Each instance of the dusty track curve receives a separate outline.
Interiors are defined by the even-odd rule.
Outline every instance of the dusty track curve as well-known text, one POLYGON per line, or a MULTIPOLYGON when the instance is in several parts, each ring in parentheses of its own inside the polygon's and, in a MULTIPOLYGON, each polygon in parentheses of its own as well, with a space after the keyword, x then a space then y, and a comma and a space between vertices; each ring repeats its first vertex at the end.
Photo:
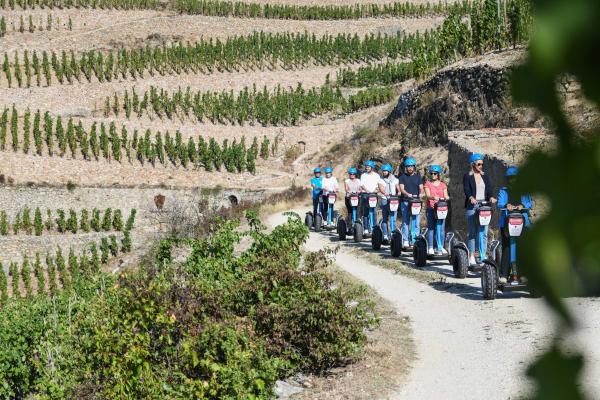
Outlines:
MULTIPOLYGON (((398 313, 410 317, 417 347, 417 360, 408 377, 407 384, 391 395, 389 399, 515 399, 529 391, 532 385, 522 374, 528 363, 545 348, 551 339, 555 321, 541 299, 535 299, 521 295, 501 295, 494 301, 481 301, 479 277, 473 275, 460 281, 453 278, 451 268, 447 263, 429 264, 426 269, 439 272, 446 277, 446 284, 421 282, 375 265, 352 248, 359 248, 366 253, 371 251, 369 241, 359 244, 344 242, 338 251, 336 262, 342 268, 375 289, 380 295, 394 304, 398 313)), ((580 330, 574 345, 584 347, 588 353, 588 365, 583 378, 584 386, 592 399, 600 398, 600 301, 594 298, 586 299, 577 298, 567 300, 580 320, 580 330)), ((311 232, 306 248, 311 251, 340 244, 334 234, 311 232)), ((285 221, 285 216, 279 214, 271 217, 270 224, 275 226, 285 221)), ((377 255, 388 259, 389 253, 386 249, 377 255)), ((397 262, 411 263, 407 256, 397 262)))

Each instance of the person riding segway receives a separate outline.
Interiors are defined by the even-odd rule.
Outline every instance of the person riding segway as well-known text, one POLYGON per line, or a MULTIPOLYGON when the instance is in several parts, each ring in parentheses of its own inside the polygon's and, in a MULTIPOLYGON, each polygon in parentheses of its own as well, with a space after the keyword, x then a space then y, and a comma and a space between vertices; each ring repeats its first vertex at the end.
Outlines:
MULTIPOLYGON (((517 246, 517 238, 521 236, 524 228, 528 228, 530 224, 529 213, 535 204, 529 195, 524 195, 517 199, 511 196, 507 187, 502 187, 499 192, 498 201, 498 207, 500 211, 499 226, 501 233, 502 240, 500 260, 485 260, 481 278, 483 299, 491 300, 495 298, 497 290, 504 292, 513 291, 527 290, 526 280, 519 272, 516 260, 517 246)), ((505 173, 509 184, 518 174, 518 167, 509 167, 505 173)))
POLYGON ((322 199, 321 195, 322 191, 322 183, 321 168, 317 167, 312 170, 314 175, 310 182, 312 190, 312 202, 313 208, 312 212, 307 212, 305 218, 305 225, 310 229, 320 230, 322 223, 322 217, 323 213, 322 206, 322 199), (317 226, 317 221, 318 223, 318 229, 317 226))
POLYGON ((401 227, 402 249, 410 249, 412 246, 416 237, 419 233, 421 218, 422 198, 424 194, 424 189, 421 176, 416 170, 416 160, 410 156, 404 161, 405 173, 400 177, 397 189, 401 196, 401 206, 402 220, 401 227))
POLYGON ((377 195, 378 183, 381 177, 374 170, 375 166, 375 162, 369 159, 365 164, 365 171, 361 176, 361 192, 362 220, 362 224, 360 221, 356 224, 354 232, 354 238, 355 242, 361 242, 364 236, 369 237, 376 223, 377 207, 377 195))
POLYGON ((399 205, 399 199, 396 193, 398 179, 392 173, 392 165, 388 164, 384 164, 381 168, 381 177, 378 184, 378 188, 381 198, 382 221, 373 228, 372 243, 373 250, 379 250, 382 244, 385 245, 389 244, 390 234, 396 230, 396 225, 397 213, 399 205))
POLYGON ((354 167, 350 167, 348 171, 349 178, 344 181, 345 193, 345 204, 348 218, 350 221, 350 225, 342 216, 338 220, 338 236, 340 240, 345 240, 347 234, 351 234, 353 231, 359 215, 360 194, 361 190, 361 183, 358 177, 358 170, 354 167))
MULTIPOLYGON (((463 187, 465 195, 465 204, 468 227, 468 245, 458 241, 452 248, 452 260, 455 277, 464 278, 469 270, 478 271, 488 257, 488 243, 487 236, 492 214, 492 207, 497 201, 493 194, 493 187, 491 179, 483 170, 484 158, 483 154, 472 153, 469 159, 470 169, 463 177, 463 187), (475 258, 476 243, 479 255, 479 261, 475 258)), ((491 247, 496 247, 498 242, 494 241, 491 247)))
POLYGON ((426 204, 427 229, 426 235, 419 235, 413 248, 413 256, 415 264, 418 268, 425 267, 427 258, 440 258, 448 256, 448 252, 445 247, 446 243, 445 223, 449 207, 449 197, 447 185, 441 179, 441 175, 443 171, 442 167, 438 165, 431 165, 428 170, 431 179, 427 181, 424 185, 425 194, 427 199, 426 204))
POLYGON ((334 170, 330 167, 324 168, 325 176, 322 180, 323 213, 326 217, 326 223, 324 227, 325 229, 330 230, 335 229, 337 222, 337 214, 334 210, 334 205, 337 198, 337 192, 339 187, 337 179, 332 174, 334 170))

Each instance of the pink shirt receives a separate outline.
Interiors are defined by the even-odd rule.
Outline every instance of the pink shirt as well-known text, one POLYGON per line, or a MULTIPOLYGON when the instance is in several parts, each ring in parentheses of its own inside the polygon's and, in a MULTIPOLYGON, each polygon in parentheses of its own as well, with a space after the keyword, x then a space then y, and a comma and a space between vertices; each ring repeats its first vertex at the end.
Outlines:
MULTIPOLYGON (((424 187, 429 189, 430 195, 432 197, 439 197, 437 198, 445 197, 445 190, 447 189, 447 185, 443 182, 440 182, 438 186, 434 185, 432 181, 427 181, 424 185, 424 187)), ((427 208, 434 208, 437 201, 432 199, 427 199, 427 208)))

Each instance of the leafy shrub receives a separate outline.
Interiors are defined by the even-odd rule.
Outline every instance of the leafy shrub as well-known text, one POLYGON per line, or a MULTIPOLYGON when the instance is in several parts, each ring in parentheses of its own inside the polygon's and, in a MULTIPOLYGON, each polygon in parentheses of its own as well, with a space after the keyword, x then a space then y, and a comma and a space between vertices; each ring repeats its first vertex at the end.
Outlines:
POLYGON ((34 265, 34 275, 36 276, 37 284, 37 293, 40 294, 44 294, 46 290, 46 280, 44 272, 42 268, 40 257, 39 253, 36 253, 36 255, 34 265))
POLYGON ((104 238, 101 238, 100 250, 101 254, 100 260, 102 264, 108 263, 110 247, 108 239, 106 237, 102 237, 104 238))
POLYGON ((69 217, 66 223, 66 229, 76 235, 78 227, 77 215, 76 211, 70 208, 69 213, 69 217))
POLYGON ((100 217, 100 212, 98 209, 94 208, 92 212, 91 227, 95 232, 99 232, 101 228, 100 217))
MULTIPOLYGON (((144 263, 137 269, 120 276, 117 285, 112 274, 96 273, 87 279, 71 280, 72 290, 54 292, 54 300, 41 296, 9 303, 0 310, 0 379, 8 384, 0 386, 0 397, 19 398, 204 398, 209 399, 272 398, 275 381, 296 371, 322 371, 326 368, 346 363, 357 355, 365 342, 365 331, 375 323, 371 305, 361 290, 342 284, 335 286, 326 269, 329 265, 325 253, 310 255, 302 262, 301 247, 309 233, 298 216, 268 234, 261 231, 262 225, 255 217, 249 215, 250 231, 240 232, 236 221, 218 223, 212 234, 204 238, 169 240, 162 243, 160 261, 144 263), (173 263, 170 259, 171 247, 182 241, 192 247, 186 262, 173 263), (239 255, 233 251, 243 236, 251 236, 252 245, 239 255)), ((111 239, 103 238, 101 244, 102 257, 107 259, 116 237, 111 234, 111 239)), ((59 271, 65 270, 60 247, 56 252, 59 271)), ((48 257, 47 262, 50 277, 52 260, 48 257)), ((98 254, 92 245, 92 260, 98 254)))
POLYGON ((102 230, 106 231, 110 231, 110 230, 112 226, 112 212, 111 208, 108 208, 104 211, 104 215, 102 221, 102 230))
POLYGON ((41 236, 44 226, 43 224, 41 211, 38 206, 35 211, 34 220, 34 227, 35 235, 37 236, 41 236))
POLYGON ((8 299, 8 281, 7 276, 4 270, 4 268, 1 262, 0 263, 0 304, 4 305, 7 303, 8 299))
POLYGON ((31 235, 32 231, 32 227, 31 214, 30 210, 27 206, 23 209, 22 218, 22 227, 26 234, 31 235))
POLYGON ((62 233, 66 232, 67 228, 67 222, 66 224, 65 214, 64 210, 60 209, 57 210, 58 217, 56 221, 56 224, 58 232, 62 233))
POLYGON ((130 231, 133 229, 135 221, 135 219, 137 211, 134 207, 133 209, 131 209, 129 216, 126 223, 125 229, 126 231, 130 231))
POLYGON ((6 212, 3 210, 1 211, 0 212, 0 235, 7 236, 10 228, 9 225, 6 212))
POLYGON ((113 219, 112 226, 115 231, 121 231, 123 228, 123 224, 122 213, 120 209, 116 209, 113 214, 113 219))
POLYGON ((90 225, 88 211, 87 209, 82 209, 81 212, 80 223, 80 227, 83 232, 90 232, 90 225))
POLYGON ((21 218, 20 213, 17 213, 15 217, 14 224, 13 222, 12 229, 13 227, 13 232, 15 235, 19 233, 19 231, 22 227, 21 222, 21 218))
POLYGON ((25 296, 29 297, 30 296, 32 295, 31 276, 31 270, 29 261, 27 255, 24 255, 22 263, 21 271, 21 276, 24 284, 25 296))
POLYGON ((16 298, 20 296, 19 279, 19 275, 18 264, 15 262, 11 262, 10 265, 9 269, 9 273, 11 277, 12 291, 12 297, 16 298))
POLYGON ((116 256, 117 256, 119 247, 117 241, 116 236, 114 235, 109 235, 109 247, 110 253, 113 257, 116 256))

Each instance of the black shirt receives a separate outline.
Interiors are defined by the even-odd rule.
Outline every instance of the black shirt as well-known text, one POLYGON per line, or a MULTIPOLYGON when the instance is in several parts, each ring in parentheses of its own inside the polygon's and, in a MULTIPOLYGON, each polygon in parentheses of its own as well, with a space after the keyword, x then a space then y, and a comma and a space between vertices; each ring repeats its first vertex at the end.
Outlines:
MULTIPOLYGON (((415 173, 411 175, 404 174, 400 176, 399 181, 400 184, 404 185, 404 190, 409 193, 413 195, 420 195, 420 189, 419 187, 422 183, 422 179, 420 173, 415 173)), ((401 198, 406 198, 406 196, 402 195, 401 198)))

